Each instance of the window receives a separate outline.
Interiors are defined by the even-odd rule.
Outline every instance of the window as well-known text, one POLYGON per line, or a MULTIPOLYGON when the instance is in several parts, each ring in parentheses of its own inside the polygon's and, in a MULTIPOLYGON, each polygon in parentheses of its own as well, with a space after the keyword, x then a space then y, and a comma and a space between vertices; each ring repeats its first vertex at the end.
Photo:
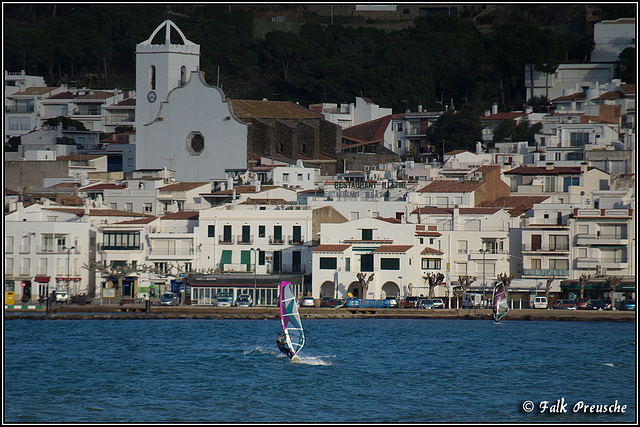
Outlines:
POLYGON ((153 65, 151 65, 149 71, 149 90, 155 90, 156 88, 156 67, 153 65))
POLYGON ((125 211, 129 212, 133 212, 133 204, 131 203, 125 203, 125 211))
POLYGON ((581 147, 589 143, 589 134, 585 132, 574 132, 570 133, 570 146, 573 147, 581 147))
POLYGON ((361 232, 362 240, 370 241, 373 240, 373 229, 362 229, 361 232))
POLYGON ((248 225, 244 225, 243 224, 242 229, 241 243, 251 243, 252 241, 250 233, 250 226, 248 225))
POLYGON ((140 242, 140 232, 136 231, 108 231, 103 233, 103 249, 116 250, 124 250, 141 249, 140 242))
POLYGON ((30 118, 28 117, 22 117, 24 118, 20 118, 20 130, 30 130, 30 118))
POLYGON ((223 228, 223 242, 227 243, 231 243, 232 241, 232 226, 230 225, 224 225, 223 228))
POLYGON ((555 180, 555 176, 547 176, 546 178, 545 176, 544 188, 544 192, 555 192, 555 185, 556 187, 555 180))
POLYGON ((303 180, 303 175, 302 173, 298 173, 297 176, 297 178, 298 182, 304 181, 303 180))
POLYGON ((180 76, 180 86, 184 86, 186 84, 187 80, 187 76, 186 67, 184 66, 181 67, 180 76))
POLYGON ((557 270, 568 270, 569 267, 567 259, 550 259, 549 261, 549 265, 550 269, 557 270))
POLYGON ((266 233, 266 229, 265 225, 259 225, 258 234, 259 232, 259 237, 260 237, 264 238, 266 233))
POLYGON ((347 271, 347 272, 351 271, 350 268, 350 258, 345 258, 345 271, 347 271))
POLYGON ((458 254, 466 254, 467 252, 467 247, 468 243, 469 242, 460 240, 460 241, 457 242, 457 250, 458 254))
POLYGON ((396 122, 396 131, 401 132, 403 131, 403 124, 402 122, 398 122, 397 124, 396 122))
POLYGON ((278 225, 275 225, 274 228, 274 242, 278 243, 282 243, 283 242, 282 237, 282 226, 278 225))
POLYGON ((400 259, 398 258, 381 258, 380 261, 380 266, 381 270, 399 270, 400 268, 400 259))
POLYGON ((289 182, 289 173, 283 173, 282 178, 284 183, 285 182, 289 182))
POLYGON ((215 225, 208 225, 208 237, 215 237, 215 225))
POLYGON ((258 253, 258 264, 261 265, 265 265, 266 253, 265 251, 259 250, 258 253))
POLYGON ((427 270, 425 269, 434 270, 440 270, 441 268, 441 259, 437 258, 422 258, 422 269, 427 270))
POLYGON ((363 272, 373 272, 374 270, 374 258, 373 254, 364 254, 366 255, 361 255, 360 260, 360 271, 363 272))
POLYGON ((203 150, 205 141, 204 137, 201 133, 196 131, 191 131, 186 140, 186 147, 188 152, 192 155, 199 155, 203 150))
POLYGON ((292 243, 302 243, 301 230, 301 226, 293 226, 293 236, 292 243))
POLYGON ((534 269, 541 269, 541 259, 531 259, 531 268, 534 269))
POLYGON ((558 250, 567 251, 569 247, 569 237, 566 235, 549 235, 549 250, 558 250))
POLYGON ((402 147, 402 140, 397 140, 397 148, 401 149, 402 147))
POLYGON ((144 212, 147 213, 151 213, 152 211, 152 203, 144 203, 144 212))

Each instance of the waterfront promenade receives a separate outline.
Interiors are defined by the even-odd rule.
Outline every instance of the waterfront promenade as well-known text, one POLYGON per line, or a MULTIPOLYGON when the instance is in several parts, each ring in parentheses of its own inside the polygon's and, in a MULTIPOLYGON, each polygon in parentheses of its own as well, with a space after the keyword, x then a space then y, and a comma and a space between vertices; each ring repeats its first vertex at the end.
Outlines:
MULTIPOLYGON (((51 314, 47 314, 44 306, 34 306, 30 308, 19 306, 5 306, 5 319, 31 319, 35 320, 56 319, 224 319, 276 319, 280 317, 279 309, 275 307, 208 307, 186 306, 166 306, 152 305, 147 314, 144 304, 119 305, 115 304, 91 305, 84 306, 70 305, 71 306, 57 305, 52 306, 51 314)), ((311 308, 301 307, 300 312, 303 319, 379 318, 454 319, 488 320, 492 317, 489 309, 435 309, 431 310, 404 308, 369 309, 341 308, 311 308)), ((536 309, 510 310, 504 320, 577 321, 598 321, 635 322, 635 311, 552 310, 536 309)))

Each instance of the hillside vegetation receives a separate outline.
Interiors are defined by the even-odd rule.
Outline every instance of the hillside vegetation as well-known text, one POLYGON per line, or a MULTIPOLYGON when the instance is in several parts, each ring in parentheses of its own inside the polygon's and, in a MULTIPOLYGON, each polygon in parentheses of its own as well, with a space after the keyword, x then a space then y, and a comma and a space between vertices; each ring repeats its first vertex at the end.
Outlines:
MULTIPOLYGON (((504 109, 521 109, 526 99, 524 91, 524 69, 529 63, 542 70, 551 69, 560 62, 585 62, 594 44, 585 30, 586 6, 543 6, 531 5, 504 7, 497 12, 482 14, 475 18, 461 14, 462 18, 434 15, 417 18, 409 28, 393 30, 369 25, 350 25, 348 17, 334 16, 334 25, 325 23, 326 18, 306 14, 304 21, 295 25, 295 31, 271 31, 254 36, 254 15, 268 16, 267 6, 190 5, 46 4, 6 4, 4 8, 4 57, 6 70, 44 76, 49 86, 64 83, 78 87, 135 89, 135 45, 148 38, 154 29, 165 19, 172 19, 188 38, 201 46, 201 66, 209 84, 219 83, 229 98, 292 100, 305 106, 320 102, 353 102, 355 96, 364 96, 397 112, 420 105, 437 110, 444 104, 466 105, 479 112, 496 102, 504 109)), ((603 20, 635 15, 635 5, 601 6, 603 20)), ((280 12, 297 6, 281 5, 280 12)))

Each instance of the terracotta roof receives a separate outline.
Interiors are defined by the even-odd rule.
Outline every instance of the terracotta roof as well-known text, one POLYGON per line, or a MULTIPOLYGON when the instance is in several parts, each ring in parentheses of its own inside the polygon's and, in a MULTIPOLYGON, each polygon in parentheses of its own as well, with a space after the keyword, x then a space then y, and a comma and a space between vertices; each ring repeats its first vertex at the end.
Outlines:
POLYGON ((352 245, 346 244, 322 244, 317 246, 317 247, 313 249, 313 252, 343 252, 351 246, 352 245))
POLYGON ((419 253, 422 255, 441 255, 445 253, 434 248, 426 247, 419 253))
POLYGON ((104 157, 107 157, 107 154, 82 155, 74 154, 69 155, 59 156, 57 158, 58 161, 83 161, 92 160, 104 157))
POLYGON ((397 224, 403 223, 402 222, 402 221, 398 219, 394 218, 388 218, 380 217, 376 217, 375 219, 390 223, 397 224))
POLYGON ((285 119, 323 119, 323 115, 291 102, 285 101, 268 101, 246 100, 229 100, 232 108, 237 117, 244 119, 264 118, 285 119))
POLYGON ((563 102, 568 101, 585 100, 587 95, 583 92, 579 92, 573 94, 559 97, 552 100, 551 102, 563 102))
POLYGON ((591 99, 594 101, 613 100, 624 98, 625 98, 625 94, 619 91, 608 91, 595 98, 591 99))
POLYGON ((41 87, 33 86, 27 88, 22 91, 13 94, 12 96, 21 95, 43 95, 48 93, 56 89, 58 89, 58 87, 41 87))
POLYGON ((627 95, 634 94, 636 93, 635 88, 636 90, 636 85, 634 84, 621 84, 620 87, 623 92, 627 95))
MULTIPOLYGON (((384 134, 388 127, 391 120, 391 116, 386 116, 381 118, 350 127, 342 130, 342 138, 358 143, 359 142, 383 142, 384 134)), ((344 144, 343 144, 343 146, 349 146, 344 144)))
POLYGON ((74 99, 78 97, 80 95, 67 91, 60 93, 53 95, 52 95, 45 99, 46 100, 67 99, 74 99))
POLYGON ((161 192, 185 191, 186 191, 198 188, 210 184, 209 182, 179 182, 173 183, 159 188, 160 193, 161 192))
POLYGON ((412 245, 382 245, 380 246, 373 251, 377 253, 383 252, 390 253, 402 253, 406 252, 414 246, 412 245))
POLYGON ((540 203, 549 198, 549 196, 506 196, 490 201, 485 201, 479 204, 478 207, 494 207, 508 209, 511 216, 517 216, 532 208, 534 204, 540 203))
POLYGON ((126 224, 147 224, 157 219, 157 217, 153 216, 149 217, 145 217, 137 219, 118 222, 113 224, 123 225, 126 224))
POLYGON ((388 244, 393 243, 393 239, 377 239, 371 240, 351 239, 347 239, 343 241, 346 243, 353 244, 388 244))
POLYGON ((440 232, 434 231, 416 231, 415 234, 415 236, 424 237, 438 237, 442 235, 440 232))
POLYGON ((162 220, 197 220, 199 217, 199 211, 178 211, 180 212, 175 212, 167 214, 161 217, 162 220))
POLYGON ((98 91, 80 96, 75 100, 79 101, 86 100, 102 100, 115 96, 114 93, 103 91, 98 91))
POLYGON ((435 180, 421 189, 416 191, 419 193, 469 193, 474 191, 485 183, 482 181, 476 181, 464 182, 444 180, 435 180))

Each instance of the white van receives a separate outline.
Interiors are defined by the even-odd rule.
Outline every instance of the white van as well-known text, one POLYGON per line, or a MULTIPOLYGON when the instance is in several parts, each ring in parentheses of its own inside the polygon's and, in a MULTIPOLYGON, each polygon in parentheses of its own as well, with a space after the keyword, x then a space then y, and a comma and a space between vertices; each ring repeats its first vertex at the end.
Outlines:
POLYGON ((533 304, 533 308, 536 309, 546 309, 548 304, 547 299, 545 296, 536 296, 534 299, 533 304))

